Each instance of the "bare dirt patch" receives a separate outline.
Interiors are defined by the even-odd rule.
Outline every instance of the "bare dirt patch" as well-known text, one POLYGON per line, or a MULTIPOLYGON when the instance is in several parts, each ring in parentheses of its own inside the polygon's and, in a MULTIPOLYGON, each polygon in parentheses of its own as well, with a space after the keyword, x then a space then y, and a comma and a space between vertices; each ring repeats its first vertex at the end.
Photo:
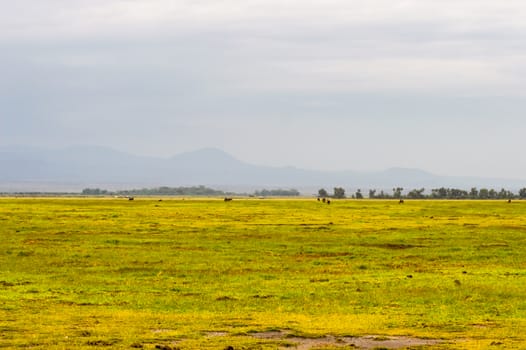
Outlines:
POLYGON ((208 331, 210 332, 205 332, 205 335, 208 337, 220 337, 227 336, 228 334, 227 332, 213 331, 208 331))
MULTIPOLYGON (((342 336, 344 337, 328 335, 316 338, 311 338, 298 336, 286 331, 270 331, 250 334, 254 337, 262 339, 287 341, 287 342, 295 345, 295 349, 306 350, 316 347, 330 346, 353 347, 359 349, 375 349, 379 348, 392 349, 398 349, 410 347, 435 345, 443 342, 443 340, 435 339, 425 339, 402 336, 386 336, 370 335, 359 337, 342 336)), ((291 345, 282 347, 290 347, 291 345)))

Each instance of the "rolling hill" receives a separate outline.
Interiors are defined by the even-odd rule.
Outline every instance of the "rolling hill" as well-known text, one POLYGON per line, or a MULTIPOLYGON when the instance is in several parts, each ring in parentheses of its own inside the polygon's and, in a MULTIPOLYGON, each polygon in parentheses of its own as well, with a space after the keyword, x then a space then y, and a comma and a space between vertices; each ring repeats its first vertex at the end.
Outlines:
POLYGON ((129 188, 133 186, 182 186, 205 185, 220 188, 234 188, 293 187, 301 189, 330 188, 334 186, 366 189, 370 188, 387 189, 397 186, 407 188, 417 188, 456 187, 460 188, 483 187, 517 189, 526 185, 526 181, 503 179, 440 176, 418 169, 394 168, 376 172, 338 171, 334 172, 305 170, 293 167, 269 167, 250 164, 237 159, 218 149, 208 148, 164 158, 138 156, 98 146, 80 146, 56 150, 14 147, 0 149, 0 191, 69 190, 79 190, 85 187, 100 186, 107 188, 129 188))

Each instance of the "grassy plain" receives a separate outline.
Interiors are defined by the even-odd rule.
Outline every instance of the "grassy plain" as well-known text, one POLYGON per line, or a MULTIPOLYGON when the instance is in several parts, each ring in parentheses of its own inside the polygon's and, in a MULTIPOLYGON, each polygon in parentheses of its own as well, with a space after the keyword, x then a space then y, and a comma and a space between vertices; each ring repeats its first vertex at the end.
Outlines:
POLYGON ((67 349, 122 348, 152 348, 271 349, 294 345, 292 335, 315 339, 329 334, 336 337, 375 335, 379 340, 393 336, 443 340, 429 348, 445 349, 526 348, 526 202, 482 201, 407 201, 403 206, 394 201, 368 200, 340 200, 327 205, 313 200, 235 199, 231 202, 214 199, 93 199, 0 198, 0 348, 48 348, 67 349), (290 338, 259 337, 258 332, 287 331, 290 338))

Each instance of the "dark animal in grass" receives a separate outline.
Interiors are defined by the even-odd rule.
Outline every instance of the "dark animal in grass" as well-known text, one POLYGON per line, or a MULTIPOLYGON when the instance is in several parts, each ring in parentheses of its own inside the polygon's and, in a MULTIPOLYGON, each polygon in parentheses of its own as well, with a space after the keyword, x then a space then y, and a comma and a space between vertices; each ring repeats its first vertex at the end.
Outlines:
POLYGON ((135 197, 128 197, 128 201, 129 199, 130 201, 135 199, 133 198, 135 197))
POLYGON ((319 196, 317 199, 318 203, 320 200, 319 196))
POLYGON ((331 204, 331 201, 329 200, 327 200, 327 204, 331 204))
POLYGON ((509 198, 507 202, 510 203, 513 201, 510 199, 509 198))
POLYGON ((326 198, 323 198, 322 201, 324 204, 326 202, 326 198))
POLYGON ((231 201, 234 199, 227 197, 225 197, 224 200, 226 202, 231 201))
POLYGON ((404 202, 403 198, 402 200, 401 198, 399 201, 399 204, 403 204, 404 202))

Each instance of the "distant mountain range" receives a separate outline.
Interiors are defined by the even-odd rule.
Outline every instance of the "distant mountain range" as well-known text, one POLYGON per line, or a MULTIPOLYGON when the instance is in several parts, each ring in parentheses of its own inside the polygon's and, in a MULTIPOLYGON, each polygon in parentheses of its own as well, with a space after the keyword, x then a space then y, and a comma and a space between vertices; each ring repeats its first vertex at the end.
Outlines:
POLYGON ((323 187, 331 190, 335 185, 350 189, 389 189, 400 186, 407 189, 422 188, 453 187, 467 189, 472 187, 503 188, 515 190, 526 186, 526 181, 519 180, 465 177, 438 176, 419 169, 393 168, 377 172, 337 171, 317 171, 305 170, 293 167, 272 167, 252 165, 239 160, 220 150, 209 148, 177 155, 170 158, 162 158, 138 156, 103 147, 89 146, 81 146, 55 150, 13 147, 9 148, 0 148, 0 191, 78 191, 86 187, 99 187, 109 189, 121 189, 135 187, 204 185, 221 189, 295 188, 305 193, 315 193, 315 189, 323 187))

